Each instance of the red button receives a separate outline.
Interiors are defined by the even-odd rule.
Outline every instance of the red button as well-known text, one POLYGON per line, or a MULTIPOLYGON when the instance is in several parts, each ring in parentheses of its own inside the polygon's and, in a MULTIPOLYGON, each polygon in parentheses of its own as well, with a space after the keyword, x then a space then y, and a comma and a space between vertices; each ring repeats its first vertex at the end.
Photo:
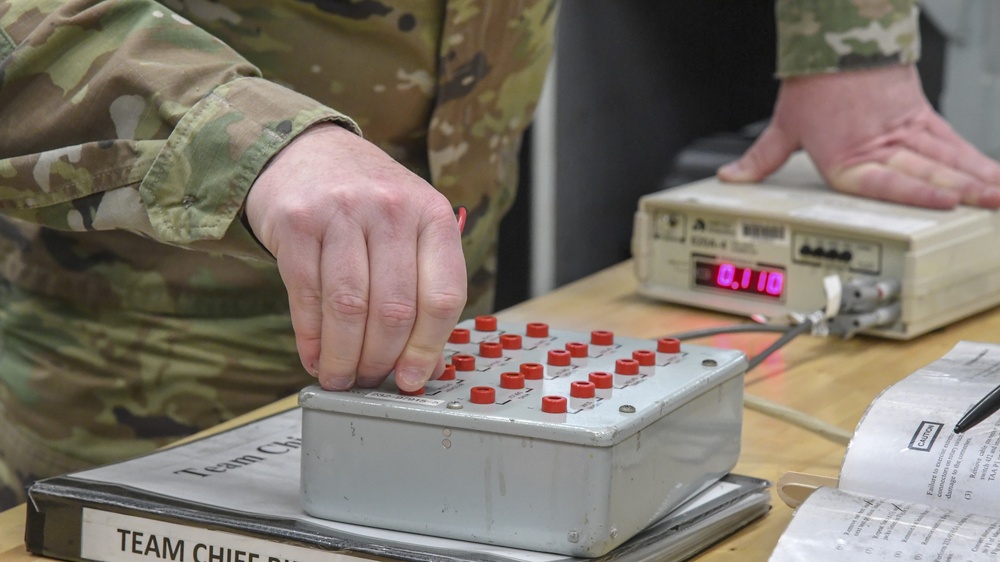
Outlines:
POLYGON ((478 386, 470 388, 470 402, 478 404, 491 404, 495 402, 495 390, 493 387, 483 386, 478 386))
POLYGON ((632 357, 642 366, 655 366, 655 353, 651 351, 645 350, 637 350, 633 352, 632 357))
POLYGON ((614 344, 614 336, 613 332, 600 330, 592 331, 591 336, 591 344, 596 345, 610 346, 614 344))
POLYGON ((549 350, 547 356, 548 357, 547 364, 555 366, 569 366, 571 363, 571 356, 569 351, 556 349, 554 350, 549 350))
POLYGON ((462 328, 455 328, 452 332, 448 340, 449 343, 458 344, 466 344, 470 342, 470 334, 469 330, 462 328))
POLYGON ((417 396, 425 394, 425 388, 421 387, 413 391, 399 390, 399 393, 406 396, 417 396))
POLYGON ((526 334, 528 337, 539 338, 544 338, 549 336, 549 326, 544 323, 532 322, 534 323, 528 323, 526 327, 526 334))
POLYGON ((500 387, 507 389, 520 389, 525 387, 525 375, 519 372, 506 372, 501 374, 500 387))
POLYGON ((520 365, 520 372, 529 380, 539 380, 543 379, 544 373, 544 366, 538 363, 524 363, 520 365))
POLYGON ((457 371, 475 371, 475 356, 464 354, 457 354, 451 357, 452 363, 457 371))
POLYGON ((589 381, 593 383, 596 388, 605 389, 613 388, 613 374, 606 372, 593 372, 589 374, 589 381))
POLYGON ((548 413, 566 413, 567 409, 567 401, 565 397, 559 396, 542 396, 542 411, 548 413))
POLYGON ((617 374, 628 375, 637 375, 639 372, 639 362, 634 359, 620 359, 616 360, 615 371, 617 374))
POLYGON ((497 330, 497 319, 492 316, 480 316, 475 318, 475 330, 483 332, 491 332, 497 330))
POLYGON ((569 351, 571 356, 575 358, 584 358, 588 356, 588 345, 584 343, 576 342, 568 342, 565 347, 569 351))
POLYGON ((443 381, 454 380, 456 373, 456 367, 451 363, 445 365, 444 370, 441 376, 437 380, 443 381))
POLYGON ((479 356, 487 358, 498 358, 502 356, 502 348, 500 342, 481 342, 479 346, 479 356))
POLYGON ((681 344, 680 340, 673 338, 660 338, 657 343, 657 351, 661 353, 679 353, 681 344))
POLYGON ((514 334, 504 334, 500 336, 500 342, 503 349, 513 350, 517 350, 522 348, 522 340, 521 336, 514 334))
POLYGON ((577 398, 593 398, 595 395, 595 385, 593 382, 585 381, 575 381, 571 383, 570 396, 577 398))

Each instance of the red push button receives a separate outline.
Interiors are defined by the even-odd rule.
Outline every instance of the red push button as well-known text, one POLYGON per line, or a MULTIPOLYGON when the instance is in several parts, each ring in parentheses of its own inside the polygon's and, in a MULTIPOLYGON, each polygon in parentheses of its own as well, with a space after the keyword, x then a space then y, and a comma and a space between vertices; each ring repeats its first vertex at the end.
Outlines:
POLYGON ((647 350, 637 350, 633 352, 632 357, 638 362, 640 366, 654 366, 656 358, 654 352, 647 350))
POLYGON ((595 398, 595 383, 588 381, 575 381, 571 383, 570 393, 571 397, 578 398, 595 398))
POLYGON ((470 402, 478 404, 491 404, 495 402, 495 390, 493 387, 483 386, 478 386, 470 388, 470 402))
POLYGON ((503 349, 512 350, 518 350, 522 348, 522 337, 516 334, 502 334, 499 339, 503 349))
POLYGON ((544 365, 537 363, 524 363, 520 365, 520 372, 524 375, 526 380, 541 380, 544 376, 544 365))
POLYGON ((549 336, 549 326, 544 323, 533 322, 526 325, 526 334, 528 337, 539 338, 544 338, 549 336))
POLYGON ((657 343, 657 351, 661 353, 680 353, 681 341, 675 338, 660 338, 657 343))
POLYGON ((421 387, 413 391, 399 390, 399 394, 407 396, 417 396, 425 394, 425 387, 421 387))
POLYGON ((500 377, 500 386, 505 389, 522 389, 525 385, 525 375, 519 372, 503 372, 500 377))
POLYGON ((443 373, 441 375, 437 380, 442 381, 454 380, 456 376, 456 367, 451 363, 445 365, 443 373))
POLYGON ((470 334, 469 330, 462 328, 455 328, 452 332, 448 340, 449 343, 458 344, 466 344, 470 342, 470 334))
POLYGON ((497 358, 502 357, 502 345, 498 342, 492 341, 490 342, 481 342, 479 346, 479 356, 486 358, 497 358))
POLYGON ((569 351, 556 349, 554 350, 549 350, 547 356, 547 364, 554 366, 569 366, 571 363, 571 356, 569 351))
POLYGON ((637 375, 639 372, 639 362, 634 359, 618 359, 615 364, 615 373, 623 375, 637 375))
POLYGON ((475 356, 464 354, 457 354, 451 357, 452 363, 457 371, 475 371, 475 356))
POLYGON ((497 330, 497 321, 496 317, 490 316, 480 316, 475 318, 475 330, 483 332, 491 332, 497 330))
POLYGON ((593 372, 589 374, 589 381, 594 384, 596 388, 603 389, 609 389, 613 387, 613 374, 606 372, 593 372))
POLYGON ((542 396, 542 411, 548 413, 553 413, 557 414, 562 413, 566 413, 567 409, 567 401, 565 397, 559 396, 542 396))
POLYGON ((565 347, 570 353, 571 357, 576 358, 586 358, 588 355, 588 345, 584 343, 576 342, 568 342, 565 347))
POLYGON ((591 336, 591 344, 596 345, 609 346, 614 344, 614 336, 613 332, 600 330, 592 331, 591 336))

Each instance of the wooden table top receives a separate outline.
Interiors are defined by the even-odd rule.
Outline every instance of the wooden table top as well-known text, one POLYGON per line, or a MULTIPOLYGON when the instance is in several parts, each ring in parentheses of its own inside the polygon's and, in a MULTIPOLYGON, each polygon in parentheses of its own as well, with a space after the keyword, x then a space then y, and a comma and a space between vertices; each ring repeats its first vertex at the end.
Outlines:
MULTIPOLYGON (((960 340, 1000 342, 1000 309, 978 315, 907 342, 861 336, 850 340, 800 336, 746 375, 746 392, 800 410, 848 431, 853 429, 870 402, 882 389, 942 356, 960 340)), ((631 262, 625 262, 497 314, 501 320, 511 322, 545 322, 554 328, 588 331, 602 328, 627 337, 654 338, 694 329, 744 323, 746 319, 651 300, 637 295, 631 262)), ((837 477, 845 448, 799 427, 750 410, 745 410, 742 450, 735 472, 776 481, 785 471, 797 471, 837 477)), ((767 560, 793 512, 772 491, 772 510, 768 515, 699 556, 697 561, 734 561, 747 562, 767 560)), ((24 505, 0 514, 0 562, 11 562, 32 559, 23 548, 24 505)), ((695 343, 743 350, 752 357, 776 340, 776 333, 729 334, 700 340, 695 343)), ((232 422, 226 426, 294 405, 293 397, 232 422)))

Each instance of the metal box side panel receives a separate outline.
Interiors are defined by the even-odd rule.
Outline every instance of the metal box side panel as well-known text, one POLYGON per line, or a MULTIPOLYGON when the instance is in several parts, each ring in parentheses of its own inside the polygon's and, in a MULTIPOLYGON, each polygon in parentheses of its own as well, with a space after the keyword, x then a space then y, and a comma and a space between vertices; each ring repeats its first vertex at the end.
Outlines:
POLYGON ((626 440, 611 447, 596 447, 436 425, 347 415, 321 410, 303 409, 302 493, 305 510, 315 516, 346 522, 576 556, 598 556, 610 551, 698 490, 732 469, 738 456, 741 427, 743 376, 714 386, 626 440))

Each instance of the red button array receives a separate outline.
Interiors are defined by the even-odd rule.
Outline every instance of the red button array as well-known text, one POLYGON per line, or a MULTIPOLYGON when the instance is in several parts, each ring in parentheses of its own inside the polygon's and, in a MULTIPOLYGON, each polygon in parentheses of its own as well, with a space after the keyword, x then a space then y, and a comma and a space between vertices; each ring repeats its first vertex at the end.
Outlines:
MULTIPOLYGON (((589 373, 587 381, 573 381, 570 385, 570 397, 580 399, 594 398, 598 389, 606 392, 613 387, 615 375, 638 375, 641 367, 656 366, 656 353, 680 353, 680 341, 674 338, 659 338, 656 351, 644 350, 633 351, 632 358, 615 360, 615 373, 599 371, 589 373)), ((526 381, 535 381, 544 379, 545 366, 539 363, 521 363, 518 372, 505 372, 500 375, 499 387, 508 390, 524 389, 526 381)), ((479 345, 479 356, 486 358, 501 358, 504 350, 519 350, 523 348, 523 340, 521 335, 510 333, 500 334, 498 341, 482 341, 479 345)), ((569 367, 573 358, 587 358, 589 354, 589 345, 583 342, 568 342, 563 349, 547 350, 547 364, 553 367, 569 367)), ((476 369, 475 356, 466 354, 455 354, 438 380, 454 380, 456 371, 472 371, 476 369)), ((494 404, 496 399, 496 390, 490 386, 475 386, 470 389, 470 402, 477 404, 494 404)), ((567 413, 567 398, 562 396, 548 395, 541 398, 542 411, 548 413, 567 413)), ((525 326, 525 338, 549 338, 549 327, 546 323, 532 322, 525 326)), ((614 332, 602 330, 591 331, 590 345, 601 346, 614 346, 614 332)), ((475 330, 479 332, 496 332, 499 327, 495 316, 480 316, 475 318, 475 330)), ((468 344, 471 340, 470 330, 456 327, 447 341, 454 344, 468 344)), ((410 393, 401 394, 416 395, 425 393, 423 388, 410 393)))

